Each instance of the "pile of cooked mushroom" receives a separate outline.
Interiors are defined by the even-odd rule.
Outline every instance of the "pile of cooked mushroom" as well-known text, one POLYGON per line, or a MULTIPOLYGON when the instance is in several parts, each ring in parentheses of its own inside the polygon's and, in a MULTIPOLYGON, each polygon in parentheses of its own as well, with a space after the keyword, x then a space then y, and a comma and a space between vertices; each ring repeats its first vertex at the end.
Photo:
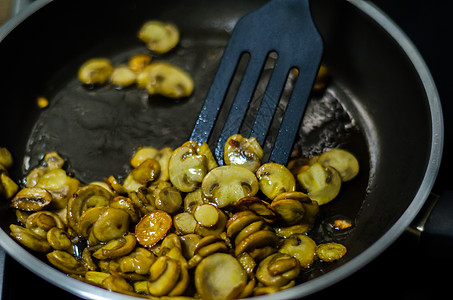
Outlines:
POLYGON ((310 159, 294 158, 287 167, 273 162, 262 164, 263 150, 254 137, 246 138, 238 134, 230 137, 225 145, 224 166, 219 166, 206 143, 200 145, 189 140, 176 149, 145 147, 139 148, 130 160, 131 170, 122 182, 112 175, 104 181, 83 184, 63 169, 65 162, 56 152, 46 154, 41 164, 30 172, 24 180, 25 186, 10 200, 21 225, 11 224, 11 235, 22 244, 35 251, 45 253, 50 263, 74 278, 117 292, 146 297, 183 296, 206 299, 231 299, 271 293, 294 286, 305 269, 309 268, 315 260, 330 262, 341 258, 346 252, 346 247, 336 242, 317 244, 308 234, 321 205, 328 203, 337 195, 342 183, 355 177, 359 171, 355 156, 345 150, 333 149, 310 159))

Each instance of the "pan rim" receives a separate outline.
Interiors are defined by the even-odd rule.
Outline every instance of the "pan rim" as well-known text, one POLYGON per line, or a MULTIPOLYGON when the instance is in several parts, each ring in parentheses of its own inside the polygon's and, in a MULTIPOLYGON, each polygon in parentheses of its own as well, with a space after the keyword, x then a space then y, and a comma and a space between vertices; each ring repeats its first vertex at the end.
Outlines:
MULTIPOLYGON (((328 287, 349 276, 366 265, 379 255, 397 239, 410 224, 422 207, 429 195, 434 184, 440 165, 443 146, 443 119, 440 99, 434 81, 428 68, 421 55, 405 33, 383 12, 368 0, 346 0, 367 15, 389 34, 401 48, 410 60, 416 71, 423 85, 427 98, 431 115, 432 124, 431 135, 432 133, 431 150, 429 160, 424 177, 415 196, 408 208, 384 235, 366 250, 343 265, 321 276, 287 290, 266 296, 256 297, 256 299, 290 299, 309 295, 328 287)), ((69 292, 82 297, 92 299, 138 299, 135 297, 114 293, 67 276, 43 262, 17 244, 6 232, 0 229, 0 237, 1 245, 6 252, 32 272, 59 287, 69 292)), ((34 2, 23 11, 2 26, 0 30, 0 43, 19 24, 38 10, 54 0, 39 0, 34 2)))

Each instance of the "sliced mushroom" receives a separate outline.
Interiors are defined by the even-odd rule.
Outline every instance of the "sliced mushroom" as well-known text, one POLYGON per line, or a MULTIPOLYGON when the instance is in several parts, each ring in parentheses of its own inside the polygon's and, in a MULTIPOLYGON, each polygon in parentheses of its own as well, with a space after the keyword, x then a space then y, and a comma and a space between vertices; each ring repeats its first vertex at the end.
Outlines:
POLYGON ((110 275, 109 273, 94 271, 87 271, 85 274, 85 279, 88 283, 93 284, 98 286, 102 286, 102 282, 110 275))
POLYGON ((338 194, 340 190, 341 186, 341 180, 340 176, 336 170, 332 167, 328 167, 324 168, 320 163, 315 163, 306 170, 298 174, 297 178, 301 184, 308 192, 308 196, 313 200, 317 201, 319 205, 323 205, 329 202, 335 198, 338 194))
POLYGON ((111 193, 105 189, 99 186, 95 185, 89 185, 79 189, 74 193, 73 197, 69 199, 67 206, 67 214, 69 225, 75 230, 77 230, 78 224, 79 219, 82 214, 90 208, 95 207, 107 206, 109 202, 113 197, 111 193))
POLYGON ((141 53, 133 56, 129 59, 128 64, 129 68, 136 73, 141 71, 152 61, 152 57, 148 54, 146 54, 141 53))
POLYGON ((305 209, 302 203, 296 200, 292 199, 281 199, 277 200, 272 200, 271 206, 278 215, 281 222, 288 226, 294 225, 300 222, 303 218, 305 214, 305 209))
POLYGON ((13 197, 17 192, 19 188, 19 186, 8 176, 6 172, 2 172, 0 175, 0 194, 4 195, 6 199, 9 199, 13 197))
POLYGON ((249 235, 242 240, 238 243, 235 249, 235 255, 238 256, 244 252, 249 252, 255 249, 264 247, 269 246, 277 246, 279 242, 279 239, 273 231, 267 230, 260 230, 249 235))
POLYGON ((166 187, 160 190, 156 193, 155 202, 156 208, 164 211, 171 214, 178 212, 182 205, 182 197, 178 190, 174 187, 170 186, 171 187, 166 187))
POLYGON ((224 158, 225 164, 230 165, 237 165, 242 166, 248 169, 253 172, 255 172, 261 164, 264 153, 260 145, 254 136, 248 139, 239 134, 234 135, 230 136, 225 144, 224 154, 224 158))
POLYGON ((347 250, 347 248, 343 245, 338 243, 330 242, 331 243, 326 243, 318 245, 316 249, 316 253, 319 259, 323 261, 330 262, 337 260, 341 258, 346 254, 347 250))
POLYGON ((180 68, 168 63, 160 62, 158 63, 153 63, 147 66, 138 76, 139 87, 144 85, 147 91, 151 95, 158 94, 170 98, 181 98, 190 96, 193 92, 194 88, 194 84, 193 80, 189 74, 180 68))
POLYGON ((176 280, 179 276, 181 271, 181 267, 178 261, 170 258, 166 256, 160 256, 153 264, 150 269, 150 278, 148 282, 148 290, 151 295, 156 296, 163 296, 168 294, 175 286, 177 282, 176 280))
POLYGON ((288 238, 284 239, 283 243, 280 248, 278 252, 285 253, 295 258, 299 261, 301 268, 307 268, 313 263, 316 251, 316 244, 311 238, 304 234, 294 234, 288 238))
POLYGON ((218 220, 216 224, 215 225, 210 227, 206 227, 201 225, 197 222, 195 229, 195 233, 200 235, 204 237, 212 235, 216 236, 220 236, 225 230, 225 227, 228 219, 226 215, 223 211, 219 210, 218 211, 218 220))
POLYGON ((287 254, 281 253, 276 253, 269 256, 262 261, 260 263, 257 268, 256 277, 259 282, 266 286, 283 286, 287 284, 298 276, 300 272, 300 268, 298 260, 294 258, 287 254))
POLYGON ((113 207, 116 208, 121 209, 128 213, 131 218, 132 223, 137 223, 139 220, 139 216, 131 199, 127 197, 119 196, 117 196, 109 201, 109 207, 113 207))
POLYGON ((119 66, 114 68, 111 74, 110 79, 113 84, 118 87, 121 88, 127 87, 135 83, 136 79, 136 74, 129 67, 125 66, 119 66))
POLYGON ((26 224, 26 228, 32 231, 43 238, 46 238, 48 231, 54 227, 57 227, 61 229, 65 229, 65 225, 61 219, 55 213, 48 211, 41 211, 31 214, 27 219, 26 224))
POLYGON ((75 258, 75 257, 67 252, 59 250, 55 250, 55 251, 48 253, 46 256, 50 263, 62 271, 69 274, 77 274, 82 275, 86 273, 86 269, 83 263, 75 258))
POLYGON ((242 266, 249 276, 254 277, 255 273, 254 272, 256 265, 256 263, 254 259, 248 253, 244 252, 242 254, 237 257, 238 261, 240 262, 242 266))
POLYGON ((66 231, 63 230, 57 227, 52 227, 47 233, 46 237, 48 242, 51 246, 53 249, 66 251, 72 253, 73 249, 73 245, 66 231))
POLYGON ((44 252, 42 253, 48 252, 51 248, 48 242, 44 239, 39 236, 28 229, 17 225, 11 224, 10 227, 11 233, 10 231, 11 236, 23 245, 32 250, 39 252, 44 252))
POLYGON ((237 234, 247 226, 254 222, 262 220, 262 218, 253 212, 248 210, 244 211, 242 211, 235 214, 229 219, 226 225, 227 232, 226 232, 228 237, 232 240, 236 237, 237 234))
POLYGON ((88 85, 101 85, 107 82, 111 75, 113 71, 113 66, 111 62, 107 59, 103 58, 94 58, 87 61, 80 67, 78 72, 78 76, 81 82, 88 85))
POLYGON ((204 196, 200 187, 194 191, 187 194, 184 199, 184 211, 189 213, 193 213, 194 209, 200 204, 201 204, 205 201, 203 201, 204 196))
POLYGON ((205 142, 204 141, 202 145, 197 145, 197 153, 206 157, 208 169, 209 171, 213 169, 218 166, 217 162, 214 157, 207 143, 205 142))
POLYGON ((273 208, 272 208, 268 202, 262 200, 257 197, 249 197, 251 196, 242 198, 237 202, 236 207, 237 211, 243 211, 248 210, 252 211, 264 219, 267 223, 274 223, 277 219, 277 214, 273 208))
POLYGON ((48 152, 44 157, 44 161, 46 162, 47 166, 50 170, 55 169, 59 169, 63 168, 65 162, 63 158, 56 152, 48 152))
POLYGON ((138 211, 143 215, 144 215, 153 210, 156 209, 155 203, 155 199, 152 193, 148 188, 144 187, 140 187, 137 191, 130 192, 129 195, 131 200, 135 206, 138 211))
POLYGON ((225 253, 216 253, 204 258, 197 267, 195 271, 195 285, 198 293, 203 299, 212 300, 235 299, 246 285, 247 281, 247 274, 237 259, 230 255, 225 253))
POLYGON ((123 272, 134 272, 141 275, 145 275, 149 273, 150 267, 155 262, 156 258, 151 252, 141 247, 137 247, 133 252, 128 255, 124 256, 119 259, 120 270, 123 272))
POLYGON ((35 187, 30 188, 25 188, 19 191, 16 195, 11 201, 11 206, 17 209, 25 211, 38 211, 42 209, 50 204, 52 200, 51 194, 44 189, 35 187))
POLYGON ((172 220, 171 216, 167 213, 163 211, 159 210, 154 210, 145 215, 141 220, 135 227, 135 235, 137 240, 142 246, 149 247, 153 246, 165 237, 167 233, 172 226, 172 220))
POLYGON ((147 48, 157 53, 165 53, 169 51, 175 47, 179 41, 179 32, 178 28, 174 25, 170 23, 166 23, 156 20, 152 20, 147 22, 143 24, 139 31, 138 35, 139 39, 146 43, 147 48))
POLYGON ((134 154, 130 161, 131 166, 135 168, 136 168, 143 162, 148 159, 154 159, 160 151, 156 148, 152 147, 140 147, 134 154))
POLYGON ((133 292, 133 288, 124 278, 119 275, 115 274, 114 274, 107 277, 102 281, 102 285, 105 289, 116 292, 124 293, 133 292))
POLYGON ((174 150, 169 162, 169 176, 172 183, 176 188, 183 192, 191 192, 200 186, 208 170, 206 156, 197 153, 197 149, 192 145, 186 144, 174 150))
POLYGON ((221 212, 214 206, 210 204, 201 204, 196 207, 193 213, 193 215, 196 221, 202 226, 207 227, 211 227, 217 224, 221 212))
POLYGON ((257 177, 259 181, 259 185, 260 189, 266 196, 272 200, 279 194, 287 192, 291 192, 295 190, 295 179, 291 172, 284 166, 276 163, 267 163, 258 168, 256 172, 257 177))
POLYGON ((123 210, 111 207, 107 207, 106 209, 99 217, 93 225, 93 232, 94 236, 101 242, 107 242, 111 240, 119 238, 124 235, 127 231, 129 227, 129 214, 123 210))
POLYGON ((180 213, 176 215, 173 219, 173 223, 177 233, 182 235, 186 234, 190 234, 195 232, 195 227, 196 229, 197 222, 192 214, 187 212, 183 212, 185 213, 180 213))
POLYGON ((63 169, 58 168, 54 169, 51 169, 41 176, 35 186, 35 187, 42 188, 46 189, 52 196, 52 202, 51 206, 57 209, 61 209, 67 206, 68 201, 72 196, 75 191, 79 188, 80 182, 76 179, 69 176, 67 174, 63 169))
POLYGON ((359 170, 359 164, 357 158, 351 153, 345 150, 339 149, 333 149, 323 153, 319 156, 318 161, 323 167, 331 167, 335 168, 338 172, 343 182, 348 181, 352 179, 358 174, 359 170))
POLYGON ((211 255, 215 253, 224 253, 228 252, 229 248, 226 244, 224 240, 219 237, 215 236, 208 236, 201 239, 196 245, 194 250, 194 254, 188 262, 188 268, 190 269, 195 267, 201 262, 203 258, 211 255))
POLYGON ((0 147, 0 165, 4 167, 6 169, 10 169, 13 165, 13 157, 11 153, 8 149, 4 147, 0 147))
POLYGON ((259 231, 262 230, 271 230, 271 229, 266 223, 264 220, 260 220, 250 224, 245 227, 239 232, 234 240, 234 242, 235 246, 236 246, 247 237, 254 233, 259 231))
POLYGON ((161 167, 157 160, 150 158, 145 160, 140 164, 140 165, 131 171, 131 174, 136 182, 140 182, 139 183, 144 185, 148 183, 149 182, 156 180, 160 174, 161 167))
POLYGON ((197 234, 185 234, 187 235, 180 236, 182 253, 183 255, 187 260, 194 256, 195 248, 198 243, 202 238, 203 237, 197 234))
POLYGON ((135 248, 136 242, 135 236, 132 234, 128 234, 123 237, 109 241, 108 243, 97 250, 93 253, 93 257, 97 259, 111 259, 121 257, 129 254, 135 248))
POLYGON ((204 195, 210 202, 214 202, 219 208, 236 205, 237 202, 242 198, 248 196, 254 196, 259 190, 258 181, 253 173, 249 170, 243 167, 230 165, 231 166, 221 166, 210 171, 203 180, 202 185, 202 190, 204 195))

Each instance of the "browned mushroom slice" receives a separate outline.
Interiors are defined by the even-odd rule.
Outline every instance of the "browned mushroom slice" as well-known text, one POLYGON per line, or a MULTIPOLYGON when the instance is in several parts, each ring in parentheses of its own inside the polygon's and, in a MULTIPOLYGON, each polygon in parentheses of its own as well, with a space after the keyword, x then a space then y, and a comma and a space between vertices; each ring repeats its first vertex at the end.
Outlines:
POLYGON ((326 243, 318 245, 316 249, 316 253, 319 259, 323 261, 330 262, 337 260, 341 258, 346 254, 347 250, 347 249, 344 245, 337 243, 332 242, 330 243, 326 243))
POLYGON ((109 207, 113 207, 116 208, 121 209, 128 213, 131 218, 132 223, 137 223, 139 220, 139 216, 137 212, 131 199, 122 196, 118 196, 109 201, 109 207))
POLYGON ((228 219, 226 215, 223 211, 219 210, 218 211, 218 217, 219 217, 217 222, 214 226, 208 227, 203 226, 199 223, 197 222, 195 229, 195 233, 200 235, 204 237, 212 235, 219 236, 225 231, 225 227, 228 219))
POLYGON ((193 93, 194 85, 193 80, 189 74, 180 68, 168 63, 159 62, 157 63, 153 63, 149 65, 140 73, 138 75, 137 79, 140 87, 141 86, 145 85, 147 91, 150 95, 159 94, 169 98, 177 98, 188 97, 193 93))
POLYGON ((181 271, 181 267, 178 261, 173 259, 166 256, 160 256, 153 264, 150 269, 150 278, 148 282, 148 290, 151 295, 156 296, 162 296, 166 295, 176 286, 177 280, 179 276, 181 271))
POLYGON ((102 286, 108 290, 116 292, 124 293, 133 292, 133 288, 124 278, 119 275, 115 274, 106 277, 102 282, 102 286))
POLYGON ((198 243, 202 238, 203 237, 197 234, 185 234, 187 235, 180 236, 182 253, 185 258, 189 259, 194 256, 195 248, 198 243))
POLYGON ((161 167, 157 160, 150 158, 140 163, 140 165, 131 171, 131 175, 133 176, 134 180, 140 183, 141 184, 146 184, 149 182, 156 180, 160 174, 161 167))
POLYGON ((272 201, 271 206, 276 212, 279 216, 282 223, 288 226, 294 225, 300 222, 303 218, 305 214, 305 210, 303 204, 297 200, 291 199, 281 199, 272 201))
POLYGON ((115 87, 122 88, 127 87, 135 83, 136 82, 136 78, 137 76, 135 72, 131 70, 128 66, 121 65, 121 66, 114 67, 112 74, 111 73, 110 79, 112 83, 115 87))
POLYGON ((94 236, 101 242, 105 242, 122 237, 127 231, 129 227, 129 222, 130 218, 128 213, 121 209, 107 207, 106 209, 99 217, 93 225, 93 232, 94 236))
POLYGON ((142 246, 149 247, 153 246, 165 237, 168 231, 172 226, 172 220, 171 216, 167 213, 159 210, 155 210, 150 212, 142 218, 140 222, 136 225, 135 230, 135 235, 137 240, 142 246))
POLYGON ((37 211, 41 210, 45 207, 50 204, 52 200, 52 196, 45 189, 32 187, 34 188, 25 188, 19 191, 13 199, 12 198, 11 205, 13 207, 25 211, 37 211))
POLYGON ((94 271, 87 271, 85 274, 85 279, 88 283, 93 284, 98 286, 102 286, 102 284, 103 280, 107 278, 107 277, 111 275, 109 273, 94 271))
POLYGON ((256 277, 260 283, 266 286, 283 286, 287 284, 298 276, 300 272, 300 268, 298 260, 294 258, 287 254, 281 253, 276 253, 267 257, 258 265, 256 273, 256 277))
POLYGON ((11 232, 11 236, 18 241, 23 245, 35 251, 44 253, 49 251, 51 248, 48 242, 28 229, 17 225, 11 224, 10 227, 11 232))
POLYGON ((65 251, 72 252, 73 245, 67 233, 63 230, 57 227, 54 227, 48 231, 46 237, 48 242, 52 247, 53 249, 57 250, 61 250, 65 251))
POLYGON ((44 156, 44 160, 46 163, 48 168, 52 170, 53 169, 59 169, 63 168, 64 163, 65 163, 63 158, 56 152, 49 152, 44 156))
POLYGON ((210 204, 201 204, 196 207, 194 211, 193 215, 196 221, 202 226, 207 227, 211 227, 217 224, 221 212, 214 206, 210 204))
POLYGON ((67 173, 62 169, 56 168, 58 169, 51 169, 40 177, 35 187, 46 189, 52 196, 52 202, 51 206, 54 208, 59 209, 65 208, 69 200, 73 195, 79 187, 80 183, 78 180, 67 175, 67 173))
POLYGON ((329 202, 335 198, 338 194, 340 190, 341 186, 341 180, 340 176, 336 170, 332 167, 328 167, 324 168, 320 163, 315 163, 306 170, 298 174, 297 178, 301 184, 308 192, 308 196, 313 200, 317 201, 319 205, 323 205, 329 202))
POLYGON ((206 156, 198 154, 195 146, 188 144, 186 144, 174 150, 169 162, 169 176, 172 183, 176 188, 183 192, 191 192, 201 185, 201 183, 208 170, 207 161, 206 156))
POLYGON ((247 281, 247 274, 235 257, 228 254, 222 253, 215 253, 203 259, 197 267, 195 271, 195 285, 198 293, 203 299, 212 300, 235 299, 246 285, 247 281))
POLYGON ((52 212, 48 211, 40 211, 32 214, 28 217, 25 224, 27 228, 31 230, 35 233, 44 238, 46 238, 48 231, 54 227, 57 227, 61 229, 65 229, 65 225, 58 215, 52 212))
POLYGON ((247 210, 246 211, 242 211, 235 214, 229 219, 226 225, 227 231, 227 235, 230 239, 234 239, 239 232, 247 226, 252 223, 261 220, 261 217, 251 211, 247 210))
POLYGON ((50 263, 62 271, 69 274, 78 274, 82 275, 86 273, 86 269, 83 263, 67 252, 59 250, 55 250, 55 251, 48 253, 46 256, 50 263))
POLYGON ((175 25, 156 20, 152 20, 147 22, 143 24, 139 31, 138 36, 139 39, 146 43, 146 45, 150 50, 160 54, 165 53, 169 51, 176 46, 179 41, 179 30, 175 25))
POLYGON ((193 234, 195 230, 197 223, 193 215, 187 212, 182 213, 178 214, 173 218, 173 223, 176 230, 178 234, 183 234, 181 235, 188 234, 193 234))
POLYGON ((359 170, 359 164, 357 158, 351 153, 345 150, 339 149, 333 149, 322 153, 319 157, 318 161, 324 168, 329 166, 335 168, 338 172, 343 182, 348 181, 352 179, 358 174, 359 170))
POLYGON ((151 190, 143 186, 134 191, 130 192, 129 195, 130 198, 137 210, 143 215, 144 215, 153 210, 156 209, 155 202, 155 198, 151 190))
POLYGON ((311 238, 306 235, 302 234, 295 234, 285 239, 278 252, 285 253, 295 258, 299 261, 301 268, 307 268, 313 263, 315 255, 316 249, 316 244, 311 238))
POLYGON ((249 210, 254 212, 258 215, 262 217, 266 222, 271 223, 275 222, 277 219, 277 215, 275 211, 268 202, 262 200, 257 197, 244 197, 237 202, 236 207, 238 211, 242 211, 249 210))
POLYGON ((275 246, 279 244, 279 239, 273 231, 265 230, 261 230, 249 235, 245 238, 236 246, 235 251, 235 255, 238 256, 242 253, 251 251, 257 248, 261 248, 267 246, 275 246))
POLYGON ((203 180, 202 185, 202 190, 204 195, 210 202, 214 202, 219 208, 222 208, 235 205, 242 198, 248 196, 254 196, 259 190, 258 181, 253 173, 249 170, 243 167, 230 165, 231 166, 221 166, 210 171, 203 180))
POLYGON ((0 172, 0 194, 4 195, 6 199, 10 199, 11 198, 16 194, 19 188, 19 186, 8 176, 6 172, 1 172, 1 169, 0 172))
POLYGON ((131 57, 128 62, 128 65, 131 70, 135 72, 139 72, 145 68, 152 60, 152 56, 148 54, 139 53, 131 57))
POLYGON ((155 202, 156 208, 164 211, 168 213, 173 214, 177 212, 181 208, 182 202, 182 197, 178 190, 174 187, 170 186, 171 187, 166 187, 162 189, 157 192, 155 198, 155 202))
POLYGON ((126 256, 122 256, 119 260, 120 270, 123 272, 134 272, 138 274, 144 275, 148 274, 150 269, 151 265, 155 262, 156 258, 151 252, 141 247, 137 247, 133 252, 126 256))
POLYGON ((295 179, 291 172, 284 166, 276 163, 267 163, 258 168, 256 172, 257 177, 259 181, 259 185, 260 189, 268 198, 273 199, 279 194, 287 192, 291 192, 295 190, 295 179))
POLYGON ((107 59, 103 58, 94 58, 85 62, 79 69, 78 73, 78 77, 84 84, 91 85, 101 85, 107 82, 113 70, 113 66, 111 62, 107 59))
POLYGON ((89 185, 79 189, 76 193, 74 193, 73 197, 69 199, 67 207, 67 214, 69 225, 75 230, 77 230, 78 222, 81 215, 90 208, 94 207, 107 206, 109 202, 113 197, 111 193, 105 189, 99 186, 95 185, 89 185))
POLYGON ((126 255, 133 251, 134 247, 135 249, 136 241, 134 234, 127 234, 126 236, 115 239, 110 241, 105 245, 93 253, 93 257, 100 259, 109 259, 121 257, 126 255))
POLYGON ((260 220, 250 224, 245 227, 239 232, 234 240, 234 245, 236 246, 244 239, 252 234, 261 230, 271 230, 271 228, 266 224, 264 220, 260 220))
POLYGON ((193 213, 193 211, 198 205, 203 203, 203 198, 204 196, 200 187, 194 191, 187 194, 183 200, 184 204, 184 211, 189 213, 193 213))
POLYGON ((261 164, 262 159, 264 154, 262 149, 255 137, 248 138, 248 139, 239 134, 236 134, 229 137, 225 144, 224 154, 224 158, 225 164, 230 165, 237 165, 242 166, 248 169, 253 172, 255 172, 261 164))

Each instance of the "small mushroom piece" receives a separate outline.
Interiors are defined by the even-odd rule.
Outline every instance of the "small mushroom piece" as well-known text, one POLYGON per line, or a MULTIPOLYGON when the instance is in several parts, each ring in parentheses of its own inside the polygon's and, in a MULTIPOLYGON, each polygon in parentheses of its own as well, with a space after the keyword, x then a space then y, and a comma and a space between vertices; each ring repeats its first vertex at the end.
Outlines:
POLYGON ((135 236, 132 234, 127 234, 126 236, 115 239, 110 241, 105 245, 93 253, 93 257, 97 259, 111 259, 121 257, 129 254, 135 248, 136 242, 135 236))
POLYGON ((225 144, 224 151, 224 160, 226 165, 237 165, 242 166, 248 169, 253 172, 255 172, 261 164, 262 159, 264 155, 262 148, 254 136, 248 139, 239 134, 236 134, 229 137, 225 144))
POLYGON ((49 243, 44 239, 39 236, 28 229, 17 225, 11 224, 10 227, 11 233, 10 231, 11 236, 23 245, 32 250, 45 253, 51 250, 49 243))
POLYGON ((72 252, 73 245, 66 231, 63 230, 57 227, 54 227, 48 231, 46 237, 48 242, 51 246, 52 248, 56 250, 60 250, 70 252, 72 252))
POLYGON ((336 170, 332 167, 328 167, 324 168, 320 163, 315 163, 306 170, 298 174, 297 179, 305 189, 308 190, 308 195, 312 200, 317 201, 319 205, 323 205, 329 202, 335 198, 338 194, 340 190, 341 186, 341 180, 340 176, 336 170))
POLYGON ((262 217, 267 223, 274 223, 277 219, 277 214, 273 208, 272 208, 268 202, 262 200, 257 197, 249 197, 251 196, 242 198, 237 202, 236 207, 237 211, 242 211, 249 210, 254 212, 258 215, 262 217))
POLYGON ((260 283, 266 286, 283 286, 287 284, 298 276, 300 272, 300 268, 298 260, 291 256, 287 254, 281 253, 276 253, 267 257, 258 265, 256 273, 256 277, 260 283))
POLYGON ((203 180, 202 185, 202 190, 204 195, 210 202, 214 202, 218 208, 222 208, 235 205, 242 198, 248 196, 253 196, 259 191, 258 181, 254 174, 249 170, 243 167, 230 165, 231 166, 221 166, 210 171, 203 180))
POLYGON ((109 207, 112 207, 116 208, 121 209, 128 213, 131 218, 132 223, 137 223, 139 220, 139 216, 136 210, 132 201, 130 198, 121 196, 117 196, 109 201, 109 207))
POLYGON ((175 47, 178 43, 180 34, 178 28, 174 24, 162 22, 156 20, 152 20, 147 22, 143 24, 139 31, 138 35, 139 39, 146 43, 147 48, 152 51, 160 54, 165 53, 169 51, 175 47))
POLYGON ((45 239, 48 231, 54 227, 57 227, 61 229, 65 229, 65 225, 58 215, 52 212, 48 211, 39 211, 32 214, 28 217, 25 226, 29 229, 35 233, 45 239))
POLYGON ((52 196, 52 200, 51 207, 57 209, 61 209, 66 207, 69 200, 77 190, 79 188, 80 182, 76 179, 68 176, 65 170, 58 168, 54 168, 56 169, 51 169, 41 176, 35 186, 36 187, 46 189, 52 196))
POLYGON ((142 246, 147 247, 152 247, 157 243, 164 238, 172 226, 172 217, 167 213, 163 211, 159 210, 153 210, 144 216, 136 226, 135 229, 135 235, 137 240, 142 246))
POLYGON ((113 71, 113 66, 109 59, 103 58, 94 58, 85 62, 79 69, 78 73, 78 77, 83 84, 90 85, 101 85, 107 82, 111 75, 113 71))
POLYGON ((258 221, 262 220, 262 218, 253 212, 248 210, 244 211, 242 211, 235 214, 229 219, 226 225, 226 229, 227 229, 226 233, 228 237, 232 240, 246 227, 251 224, 258 221))
POLYGON ((107 277, 111 275, 109 273, 94 271, 87 271, 85 274, 85 280, 89 283, 99 286, 103 286, 102 285, 103 280, 107 278, 107 277))
POLYGON ((10 169, 13 165, 13 157, 11 153, 8 149, 4 147, 0 147, 0 165, 4 167, 6 169, 10 169))
POLYGON ((221 212, 214 206, 210 204, 201 204, 195 208, 193 215, 196 221, 202 226, 207 227, 211 227, 217 224, 221 212))
POLYGON ((343 245, 338 243, 330 242, 331 243, 326 243, 318 245, 316 249, 316 253, 319 259, 323 261, 330 262, 337 260, 341 258, 346 254, 347 250, 347 248, 343 245))
POLYGON ((73 197, 69 199, 67 206, 67 216, 70 227, 77 231, 77 229, 80 216, 90 208, 104 206, 108 206, 109 202, 113 197, 111 193, 104 188, 96 185, 89 185, 79 189, 74 193, 73 197))
POLYGON ((319 156, 318 161, 324 168, 329 166, 335 168, 338 172, 343 182, 348 181, 352 179, 358 174, 359 170, 359 164, 357 158, 351 153, 345 150, 339 149, 333 149, 323 153, 319 156))
POLYGON ((182 204, 182 197, 179 191, 174 187, 170 186, 171 187, 166 187, 158 191, 156 196, 155 198, 155 202, 156 208, 164 211, 170 214, 173 214, 177 212, 181 208, 182 204))
POLYGON ((235 256, 239 256, 242 252, 250 252, 255 249, 262 248, 268 246, 277 246, 279 242, 279 239, 273 231, 267 230, 260 230, 249 235, 242 240, 238 243, 235 249, 235 256))
POLYGON ((279 194, 287 192, 291 192, 295 190, 295 179, 291 172, 284 166, 276 163, 267 163, 258 168, 256 173, 259 183, 260 190, 271 200, 275 198, 279 194))
POLYGON ((305 214, 305 209, 302 203, 296 200, 292 199, 281 199, 277 200, 272 200, 271 206, 276 212, 280 218, 280 221, 284 224, 288 226, 294 225, 300 222, 303 218, 305 214))
POLYGON ((197 145, 197 153, 206 157, 208 169, 209 171, 215 168, 216 167, 218 167, 217 161, 215 160, 214 156, 207 143, 205 142, 204 141, 202 145, 197 145))
POLYGON ((147 92, 151 95, 158 94, 170 98, 179 98, 188 97, 193 93, 194 87, 194 82, 190 75, 185 71, 168 63, 161 62, 157 63, 153 63, 147 66, 138 76, 139 86, 145 85, 147 92))
POLYGON ((16 195, 11 201, 11 206, 17 209, 25 211, 29 211, 29 212, 42 210, 42 209, 50 204, 52 200, 51 194, 44 189, 35 187, 30 188, 25 188, 19 191, 16 195))
POLYGON ((183 256, 188 260, 194 256, 195 248, 198 243, 202 238, 203 237, 197 234, 186 234, 188 235, 184 235, 180 236, 181 244, 181 248, 183 256))
POLYGON ((122 256, 119 260, 120 270, 123 272, 134 272, 141 275, 145 275, 149 273, 151 265, 155 262, 156 258, 153 253, 141 247, 137 247, 133 252, 126 256, 122 256))
POLYGON ((131 200, 135 206, 138 211, 143 215, 144 215, 153 210, 156 209, 155 202, 155 198, 152 193, 148 188, 144 187, 140 187, 137 191, 130 192, 129 195, 131 200))
POLYGON ((86 269, 83 263, 75 258, 75 257, 67 252, 59 250, 55 250, 55 251, 48 253, 46 256, 50 263, 62 271, 69 274, 83 275, 86 273, 86 269))
POLYGON ((218 219, 217 223, 213 226, 209 227, 206 227, 201 225, 197 222, 195 229, 195 233, 200 235, 204 237, 213 235, 214 236, 219 236, 224 232, 226 227, 225 228, 228 219, 227 215, 221 210, 218 210, 219 216, 218 214, 218 219))
POLYGON ((93 225, 92 231, 94 235, 99 241, 103 242, 107 242, 111 240, 119 238, 124 235, 127 231, 129 227, 129 214, 123 210, 111 207, 106 207, 106 209, 101 213, 99 217, 93 225))
POLYGON ((137 73, 144 69, 147 65, 149 65, 152 60, 152 57, 148 54, 141 53, 133 56, 129 59, 128 64, 129 69, 133 70, 132 71, 137 73))
POLYGON ((313 86, 313 91, 315 92, 319 92, 323 91, 326 87, 330 78, 330 76, 327 67, 323 64, 319 67, 318 73, 313 86))
POLYGON ((186 144, 174 150, 169 162, 169 174, 170 180, 176 188, 183 192, 191 192, 200 186, 208 170, 207 167, 207 161, 206 156, 198 154, 196 147, 186 144))
POLYGON ((121 88, 127 87, 135 83, 136 79, 136 75, 129 67, 125 66, 119 66, 114 68, 111 74, 110 79, 113 84, 118 87, 121 88))
POLYGON ((187 212, 183 212, 176 215, 173 219, 173 223, 177 233, 182 235, 194 233, 196 228, 197 222, 192 214, 187 212))
POLYGON ((181 268, 179 261, 173 259, 166 256, 160 256, 153 264, 150 269, 150 277, 148 283, 148 290, 151 295, 156 296, 165 296, 174 288, 177 283, 176 279, 180 276, 181 268))
POLYGON ((189 193, 185 196, 183 201, 184 203, 184 211, 189 213, 193 213, 194 209, 199 205, 203 203, 204 196, 200 187, 194 191, 189 193))
POLYGON ((139 166, 131 171, 131 175, 133 176, 134 180, 144 185, 148 183, 157 179, 160 173, 160 165, 156 160, 151 158, 152 159, 147 159, 141 163, 140 164, 139 166))
POLYGON ((116 292, 123 293, 128 293, 133 292, 133 288, 124 278, 117 274, 107 276, 102 282, 102 285, 105 289, 116 292))
POLYGON ((56 152, 48 152, 44 157, 44 161, 46 162, 47 166, 50 170, 55 169, 61 169, 64 165, 64 159, 56 152))
POLYGON ((0 175, 0 194, 4 195, 6 199, 9 199, 13 197, 17 192, 19 188, 19 186, 8 176, 6 172, 2 172, 0 175))
POLYGON ((195 285, 198 293, 203 299, 212 300, 235 299, 247 284, 247 274, 237 259, 230 255, 225 253, 216 253, 204 258, 197 266, 195 272, 195 285))
POLYGON ((313 262, 315 257, 316 249, 316 244, 311 238, 304 234, 295 234, 285 239, 279 250, 280 253, 285 253, 291 256, 296 258, 299 262, 302 268, 306 268, 310 266, 313 262))
POLYGON ((135 168, 136 168, 143 162, 148 159, 152 159, 156 157, 159 152, 160 151, 156 148, 152 147, 140 147, 134 154, 130 161, 131 166, 135 168))

